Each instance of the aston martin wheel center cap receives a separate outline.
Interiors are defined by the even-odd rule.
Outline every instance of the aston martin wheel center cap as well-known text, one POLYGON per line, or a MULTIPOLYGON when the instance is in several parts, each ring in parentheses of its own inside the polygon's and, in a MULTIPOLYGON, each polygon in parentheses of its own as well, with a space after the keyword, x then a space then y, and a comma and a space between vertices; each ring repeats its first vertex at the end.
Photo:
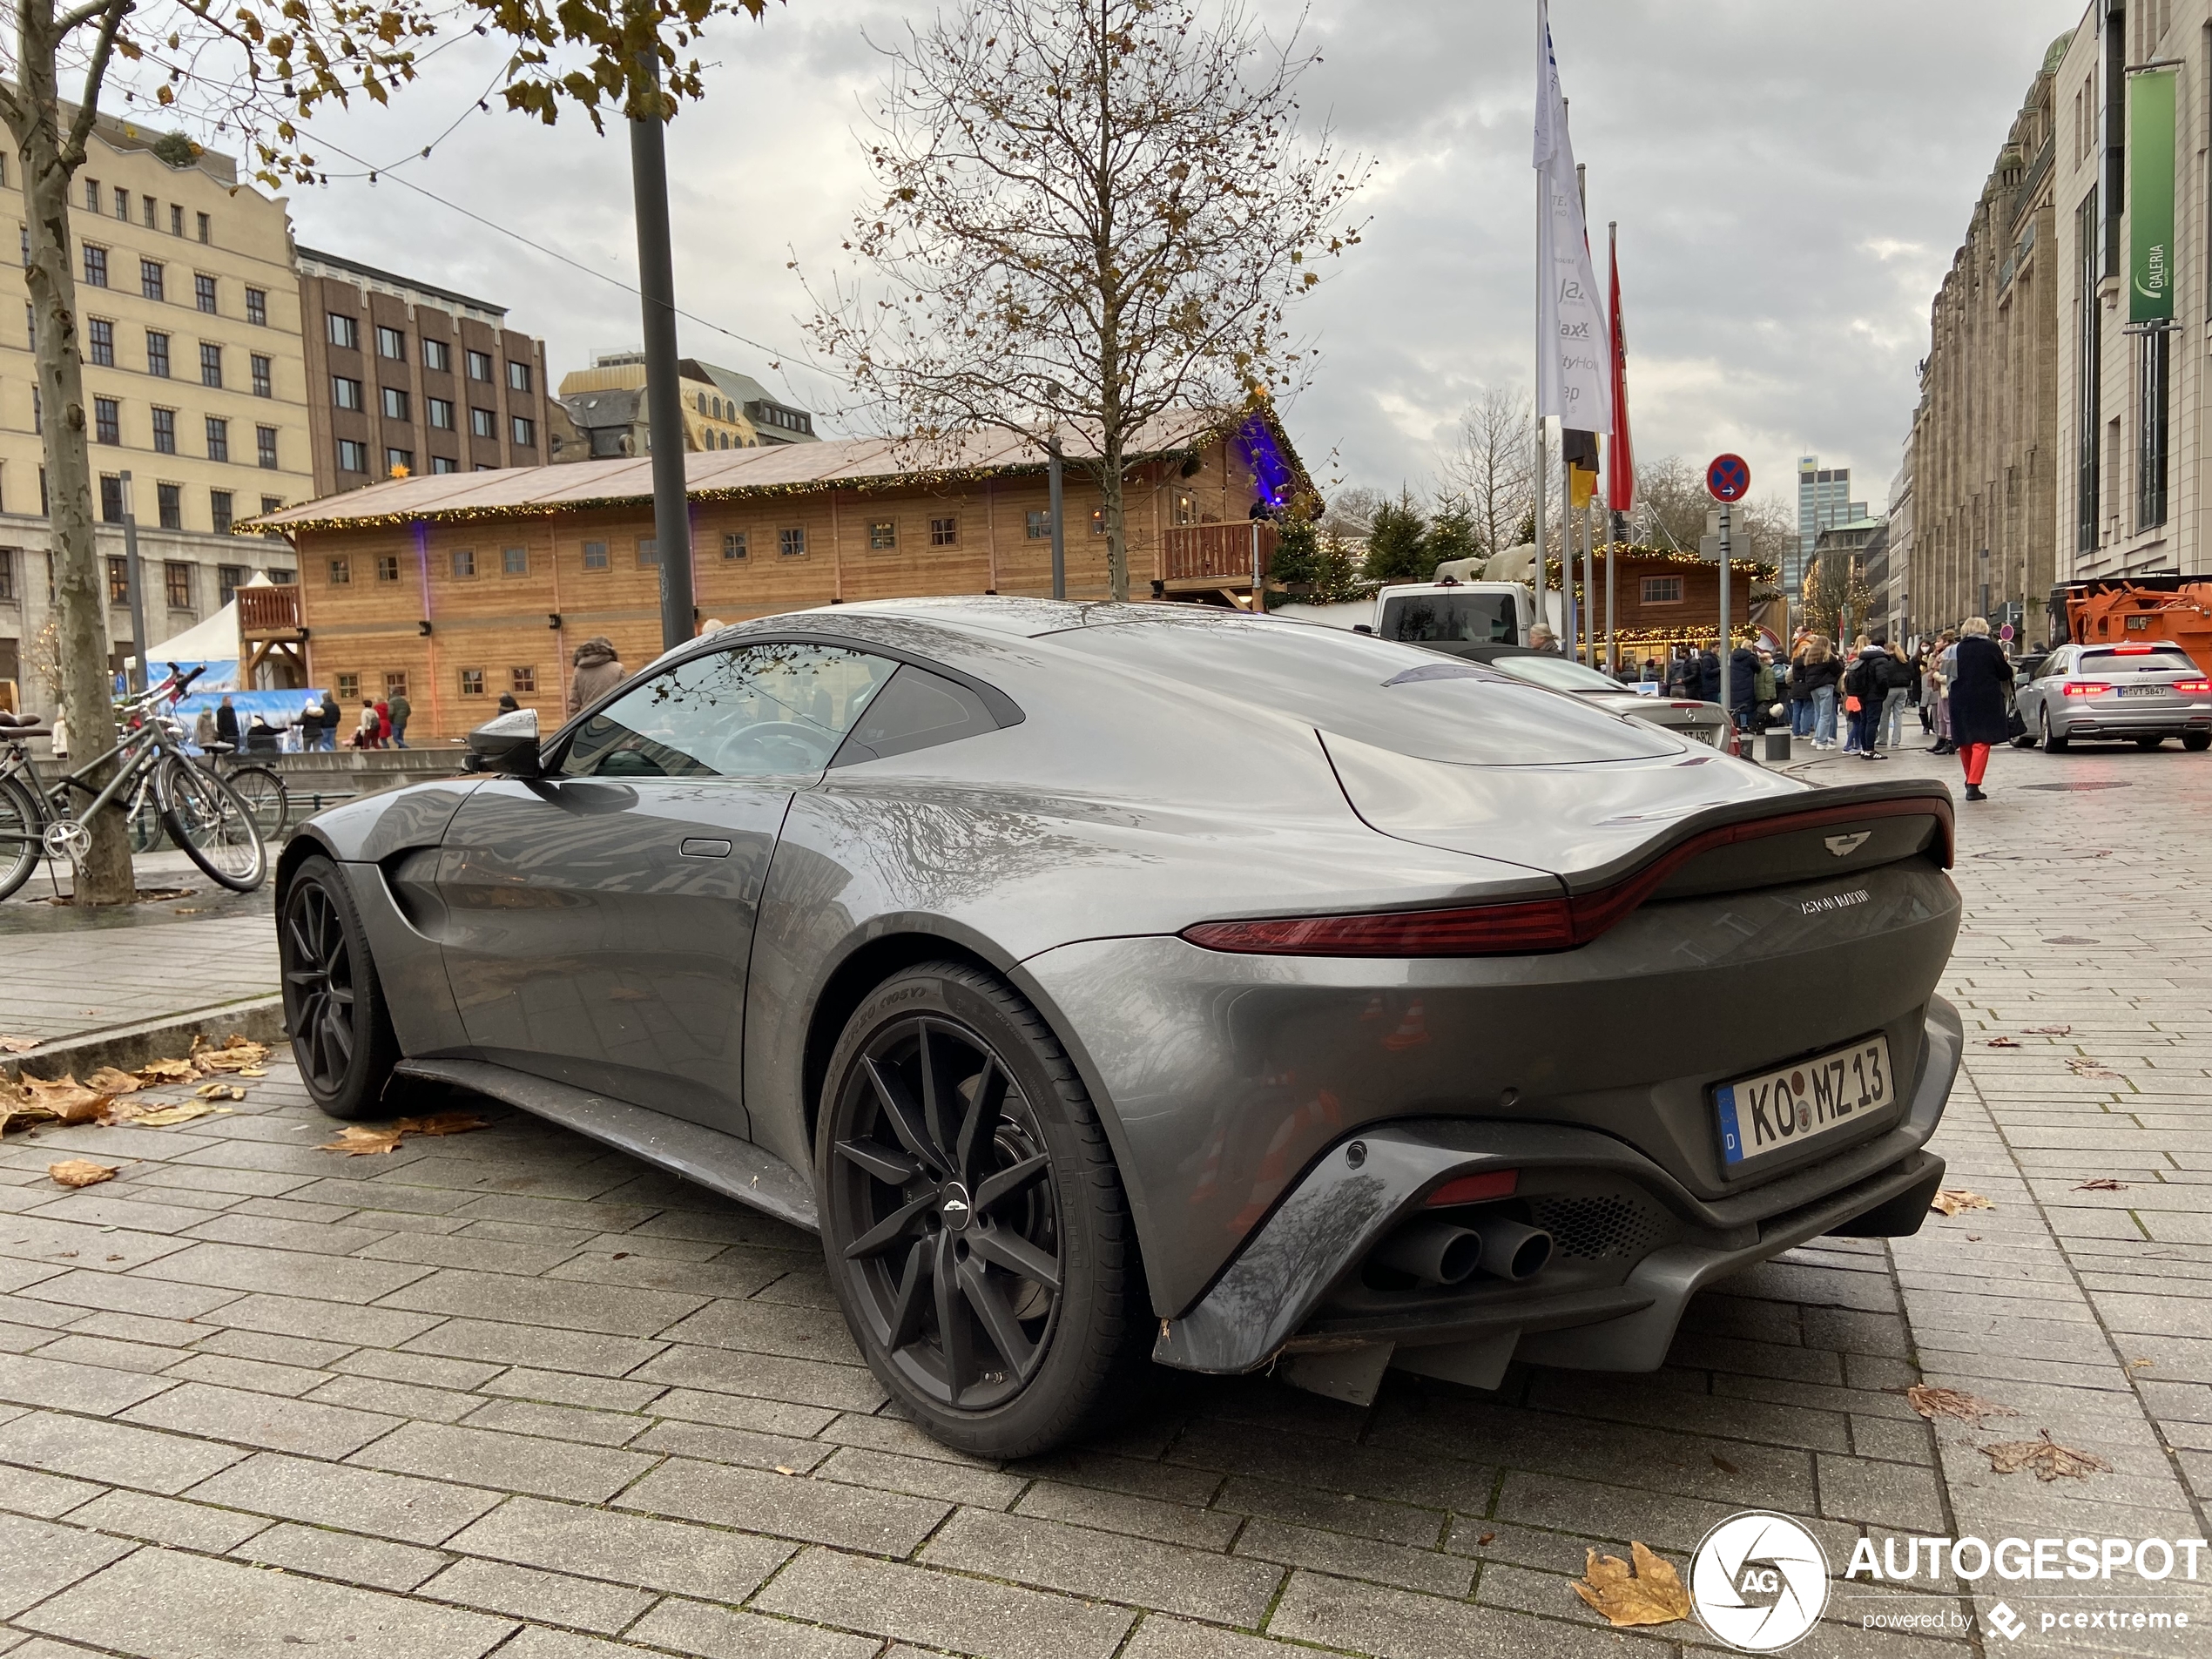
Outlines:
POLYGON ((965 1231, 969 1224, 973 1212, 972 1204, 966 1187, 959 1182, 950 1182, 941 1189, 939 1204, 939 1212, 946 1230, 956 1232, 965 1231))

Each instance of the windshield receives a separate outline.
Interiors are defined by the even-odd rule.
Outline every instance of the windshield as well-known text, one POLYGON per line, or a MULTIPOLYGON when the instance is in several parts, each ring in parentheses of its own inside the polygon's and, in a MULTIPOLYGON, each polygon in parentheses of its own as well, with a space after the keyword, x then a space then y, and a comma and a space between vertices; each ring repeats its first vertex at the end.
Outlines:
POLYGON ((2108 675, 2116 673, 2193 671, 2195 664, 2191 658, 2177 648, 2154 649, 2148 651, 2122 648, 2092 648, 2084 650, 2075 672, 2108 675))
POLYGON ((1411 593, 1386 600, 1379 631, 1380 637, 1412 643, 1511 644, 1519 642, 1512 595, 1492 592, 1453 593, 1411 593))
POLYGON ((1625 692, 1629 689, 1600 671, 1569 659, 1545 655, 1498 657, 1487 664, 1515 678, 1560 691, 1625 692))

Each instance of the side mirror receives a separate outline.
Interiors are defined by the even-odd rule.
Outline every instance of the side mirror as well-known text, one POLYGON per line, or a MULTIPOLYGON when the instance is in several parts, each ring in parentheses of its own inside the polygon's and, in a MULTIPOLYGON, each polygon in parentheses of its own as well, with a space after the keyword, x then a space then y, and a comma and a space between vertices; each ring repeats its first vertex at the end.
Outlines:
POLYGON ((523 779, 535 779, 543 775, 537 712, 533 709, 519 709, 496 718, 469 732, 464 770, 523 779))

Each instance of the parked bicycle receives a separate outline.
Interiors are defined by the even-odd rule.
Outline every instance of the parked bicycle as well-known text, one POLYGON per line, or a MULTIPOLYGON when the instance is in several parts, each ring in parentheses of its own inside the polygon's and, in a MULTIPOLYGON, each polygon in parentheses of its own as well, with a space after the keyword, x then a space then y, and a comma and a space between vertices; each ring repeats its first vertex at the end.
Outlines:
POLYGON ((25 740, 47 731, 39 725, 0 725, 0 900, 8 897, 28 880, 40 855, 79 863, 91 846, 90 819, 110 807, 124 812, 136 826, 149 799, 161 827, 206 875, 226 887, 246 893, 259 887, 267 871, 266 848, 253 810, 231 785, 208 766, 195 764, 182 749, 180 728, 159 707, 164 698, 173 704, 205 669, 181 671, 174 664, 163 685, 121 705, 131 724, 117 745, 57 780, 50 794, 38 787, 25 740), (94 784, 91 775, 111 760, 118 764, 105 785, 94 784))

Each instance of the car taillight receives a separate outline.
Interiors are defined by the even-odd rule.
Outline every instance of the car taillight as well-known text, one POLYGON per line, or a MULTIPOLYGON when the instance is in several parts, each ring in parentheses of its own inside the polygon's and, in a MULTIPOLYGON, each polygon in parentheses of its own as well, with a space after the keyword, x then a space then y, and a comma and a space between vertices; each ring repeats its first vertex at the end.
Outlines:
POLYGON ((1517 1170, 1484 1171, 1454 1179, 1434 1190, 1425 1201, 1426 1207, 1451 1206, 1511 1197, 1517 1189, 1517 1170))
POLYGON ((2109 692, 2112 688, 2108 684, 2082 682, 2067 684, 2063 689, 2063 695, 2069 698, 2098 696, 2109 692))
POLYGON ((1386 957, 1516 954, 1571 948, 1576 944, 1569 901, 1563 899, 1373 914, 1206 922, 1186 927, 1179 936, 1202 948, 1238 954, 1386 957))
POLYGON ((2202 694, 2212 693, 2212 678, 2175 682, 2171 688, 2175 691, 2187 694, 2202 694))
POLYGON ((2121 644, 2111 648, 2114 653, 2119 655, 2143 655, 2151 654, 2155 648, 2147 644, 2121 644))

